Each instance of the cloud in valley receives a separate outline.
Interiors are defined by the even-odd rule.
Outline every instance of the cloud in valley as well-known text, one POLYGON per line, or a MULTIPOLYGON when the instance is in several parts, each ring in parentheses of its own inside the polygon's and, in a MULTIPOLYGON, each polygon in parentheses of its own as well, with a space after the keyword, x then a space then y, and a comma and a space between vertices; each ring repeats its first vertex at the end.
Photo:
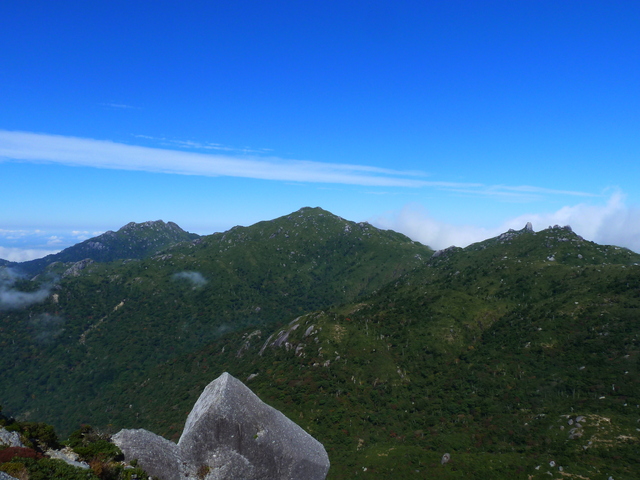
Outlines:
POLYGON ((41 286, 38 290, 31 292, 22 291, 14 288, 16 282, 22 278, 22 277, 10 268, 0 267, 0 310, 8 310, 25 308, 36 303, 40 303, 49 297, 53 284, 48 284, 41 286))
POLYGON ((36 343, 45 344, 51 343, 53 341, 64 332, 64 318, 60 316, 46 313, 42 313, 29 320, 29 324, 33 329, 33 339, 36 343))
POLYGON ((184 271, 172 275, 172 279, 177 280, 183 280, 188 282, 192 284, 193 288, 200 288, 207 284, 208 282, 201 273, 194 271, 184 271))
POLYGON ((401 232, 413 239, 436 249, 442 249, 453 245, 462 247, 500 234, 510 229, 518 230, 523 228, 527 222, 532 222, 535 232, 554 225, 570 225, 575 232, 588 240, 598 243, 625 247, 640 253, 640 207, 626 205, 624 195, 620 192, 614 192, 603 206, 583 203, 564 207, 554 212, 525 214, 507 220, 497 228, 487 228, 471 225, 454 225, 434 219, 425 208, 418 205, 408 205, 399 211, 372 219, 371 223, 381 228, 391 229, 401 232))

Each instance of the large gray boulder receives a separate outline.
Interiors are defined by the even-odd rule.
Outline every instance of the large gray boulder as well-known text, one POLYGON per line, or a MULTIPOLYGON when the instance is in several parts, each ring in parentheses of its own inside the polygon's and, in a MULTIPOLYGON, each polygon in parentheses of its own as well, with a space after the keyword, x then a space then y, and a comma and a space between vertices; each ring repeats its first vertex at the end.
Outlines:
POLYGON ((21 442, 19 434, 16 432, 10 432, 4 428, 0 428, 0 446, 13 447, 24 447, 23 443, 21 442))
POLYGON ((246 386, 228 373, 224 373, 206 387, 187 418, 183 433, 177 445, 146 430, 123 430, 113 437, 114 443, 120 447, 128 461, 137 459, 139 465, 150 474, 165 480, 221 480, 225 479, 264 480, 322 480, 326 477, 330 464, 325 448, 316 440, 277 410, 265 404, 246 386))
POLYGON ((112 441, 121 449, 127 461, 138 460, 139 464, 149 475, 158 477, 163 480, 179 480, 180 477, 178 448, 176 444, 158 435, 143 429, 128 430, 122 430, 112 437, 112 441))

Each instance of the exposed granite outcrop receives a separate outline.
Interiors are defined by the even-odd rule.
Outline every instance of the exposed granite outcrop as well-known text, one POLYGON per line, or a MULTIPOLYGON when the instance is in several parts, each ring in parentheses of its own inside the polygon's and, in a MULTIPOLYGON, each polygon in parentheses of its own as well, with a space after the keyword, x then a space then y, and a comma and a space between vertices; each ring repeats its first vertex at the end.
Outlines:
POLYGON ((13 447, 24 447, 23 443, 21 442, 19 434, 16 432, 10 432, 4 428, 0 428, 0 446, 13 447))
POLYGON ((127 461, 138 460, 140 466, 149 474, 157 477, 163 480, 178 480, 180 477, 180 465, 178 449, 178 445, 158 435, 143 429, 138 429, 134 430, 122 430, 112 437, 112 440, 123 452, 127 461))
POLYGON ((194 480, 198 479, 215 480, 235 478, 249 480, 324 480, 330 465, 326 451, 321 444, 280 412, 264 403, 240 381, 225 372, 206 387, 187 419, 183 433, 177 445, 146 430, 123 430, 113 437, 113 441, 121 448, 127 461, 137 459, 139 465, 150 474, 165 480, 194 480))
POLYGON ((54 459, 62 460, 69 465, 79 468, 86 469, 90 468, 89 464, 83 461, 79 461, 79 455, 73 451, 69 446, 60 450, 49 449, 44 452, 45 456, 54 459))

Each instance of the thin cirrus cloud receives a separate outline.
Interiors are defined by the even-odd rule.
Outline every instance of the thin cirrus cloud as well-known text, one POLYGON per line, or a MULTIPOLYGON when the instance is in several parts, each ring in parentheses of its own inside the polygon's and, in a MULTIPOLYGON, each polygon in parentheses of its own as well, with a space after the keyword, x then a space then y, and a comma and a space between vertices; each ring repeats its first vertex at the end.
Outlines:
POLYGON ((125 104, 110 102, 112 103, 102 103, 100 104, 101 106, 113 109, 137 109, 138 107, 133 106, 125 104))
MULTIPOLYGON (((131 170, 173 174, 211 176, 223 176, 281 181, 356 185, 374 187, 397 187, 414 188, 429 187, 461 194, 486 195, 532 200, 544 194, 590 196, 589 193, 554 190, 531 186, 486 185, 479 183, 463 183, 425 180, 426 174, 422 172, 396 170, 371 166, 282 159, 276 157, 204 153, 129 145, 102 140, 26 132, 20 132, 0 130, 0 159, 55 163, 66 165, 122 170, 131 170)), ((203 144, 192 143, 188 147, 201 148, 203 144)), ((219 144, 206 144, 214 148, 219 144)), ((173 141, 173 145, 178 146, 180 142, 173 141)))
POLYGON ((160 145, 172 147, 176 147, 185 149, 208 150, 231 152, 239 152, 245 154, 251 153, 260 154, 267 154, 273 150, 264 148, 260 149, 256 149, 249 147, 238 148, 217 143, 208 142, 204 143, 187 140, 182 140, 170 139, 163 137, 156 137, 138 134, 133 137, 159 142, 160 145))
POLYGON ((540 200, 546 196, 551 195, 588 197, 594 197, 599 196, 592 193, 577 191, 552 189, 527 185, 514 186, 500 185, 492 185, 490 186, 482 186, 483 188, 466 188, 453 187, 447 188, 448 191, 463 195, 481 196, 512 201, 531 202, 540 200))
POLYGON ((189 175, 238 177, 271 180, 379 186, 416 187, 439 184, 417 179, 415 172, 404 172, 368 166, 336 164, 307 161, 287 160, 271 157, 262 158, 247 156, 216 155, 121 144, 109 141, 24 132, 0 131, 0 158, 26 161, 59 163, 64 165, 189 175))

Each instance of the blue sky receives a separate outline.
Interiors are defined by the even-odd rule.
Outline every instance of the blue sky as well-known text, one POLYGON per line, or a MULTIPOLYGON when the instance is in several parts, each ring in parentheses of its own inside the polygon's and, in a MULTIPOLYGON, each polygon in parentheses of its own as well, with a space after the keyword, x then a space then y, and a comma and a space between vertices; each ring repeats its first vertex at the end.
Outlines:
POLYGON ((0 259, 23 260, 52 252, 107 230, 116 230, 128 222, 164 219, 202 235, 281 216, 305 206, 320 206, 346 218, 395 229, 436 248, 468 244, 532 222, 536 230, 555 224, 569 224, 586 239, 640 249, 640 4, 636 1, 305 1, 174 2, 170 1, 8 1, 0 3, 0 259))

